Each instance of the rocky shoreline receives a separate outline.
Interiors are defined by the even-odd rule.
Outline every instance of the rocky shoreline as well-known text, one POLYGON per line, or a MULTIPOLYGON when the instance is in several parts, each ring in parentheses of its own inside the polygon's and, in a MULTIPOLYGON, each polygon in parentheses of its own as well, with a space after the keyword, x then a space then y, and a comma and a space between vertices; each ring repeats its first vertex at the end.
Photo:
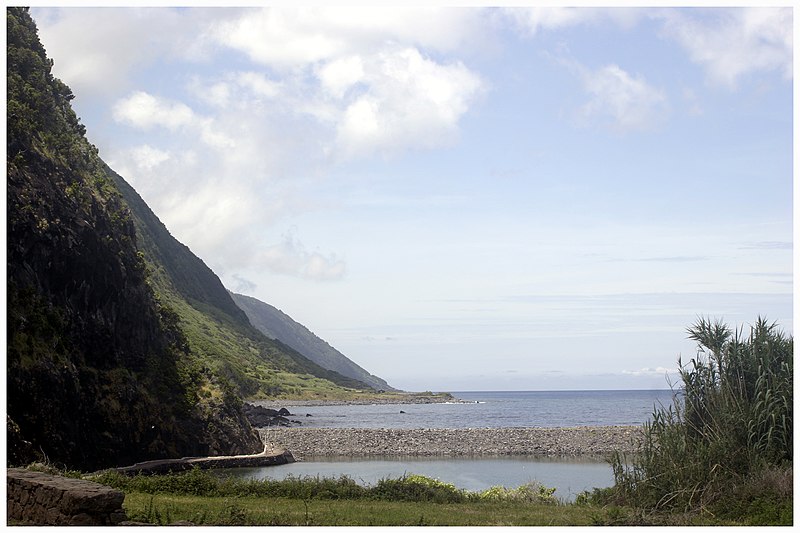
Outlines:
POLYGON ((297 460, 307 457, 441 456, 500 456, 517 455, 578 456, 587 455, 606 456, 615 451, 630 453, 636 450, 637 443, 641 437, 641 426, 589 426, 566 428, 481 428, 435 429, 334 428, 263 428, 258 430, 265 443, 290 450, 297 460))

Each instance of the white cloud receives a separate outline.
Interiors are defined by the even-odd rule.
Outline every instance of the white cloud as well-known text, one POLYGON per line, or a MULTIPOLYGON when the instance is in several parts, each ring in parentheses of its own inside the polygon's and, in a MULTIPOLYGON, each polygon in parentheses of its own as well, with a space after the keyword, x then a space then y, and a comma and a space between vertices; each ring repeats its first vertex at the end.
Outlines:
POLYGON ((405 48, 365 58, 359 80, 364 86, 363 92, 348 101, 337 124, 337 145, 346 156, 356 156, 373 151, 386 152, 398 151, 409 147, 420 148, 438 147, 449 143, 457 132, 458 121, 468 110, 473 101, 480 95, 484 87, 480 78, 460 63, 440 64, 425 57, 415 48, 405 48))
POLYGON ((222 150, 233 150, 237 145, 236 139, 221 131, 216 127, 215 120, 210 118, 204 118, 198 121, 198 123, 202 141, 209 146, 222 150))
POLYGON ((249 89, 255 96, 270 98, 274 98, 280 95, 280 83, 274 81, 268 78, 262 73, 250 71, 240 72, 235 75, 236 81, 239 86, 249 89))
POLYGON ((359 7, 316 8, 267 8, 244 11, 240 17, 217 23, 210 33, 219 43, 244 52, 253 60, 263 64, 281 68, 303 67, 316 63, 374 51, 391 42, 401 42, 442 51, 453 51, 468 45, 479 44, 484 16, 482 10, 432 7, 393 8, 381 7, 368 8, 359 7))
POLYGON ((171 187, 169 193, 163 192, 154 196, 154 210, 164 214, 159 217, 182 242, 191 243, 192 251, 201 257, 213 257, 227 254, 232 250, 238 250, 242 245, 235 237, 243 234, 258 221, 259 205, 249 189, 234 181, 209 180, 204 183, 199 181, 190 187, 171 187))
POLYGON ((738 8, 726 10, 700 11, 696 17, 694 12, 670 10, 658 13, 664 22, 664 33, 682 45, 688 53, 692 61, 703 66, 712 82, 734 89, 741 78, 760 71, 779 71, 788 79, 792 78, 793 56, 793 39, 792 8, 738 8))
POLYGON ((323 90, 336 98, 342 98, 347 90, 360 81, 364 79, 365 75, 362 61, 360 57, 356 56, 350 56, 329 62, 319 69, 317 76, 320 80, 323 90))
POLYGON ((662 119, 666 110, 666 96, 661 90, 651 86, 640 76, 634 76, 614 64, 592 71, 580 66, 581 76, 584 88, 590 98, 580 111, 584 117, 591 120, 609 121, 612 128, 622 131, 643 130, 650 129, 662 119))
POLYGON ((597 13, 592 9, 568 7, 529 7, 525 8, 506 8, 502 11, 522 31, 534 35, 541 30, 550 30, 578 24, 592 19, 597 13))
POLYGON ((186 105, 180 102, 171 102, 151 95, 142 91, 136 91, 126 98, 119 100, 113 107, 113 118, 119 122, 138 128, 147 130, 159 126, 172 130, 191 124, 195 119, 193 111, 186 105))
POLYGON ((235 139, 219 129, 214 118, 200 116, 193 112, 191 108, 182 102, 171 101, 151 95, 142 91, 138 91, 118 101, 113 107, 113 117, 117 122, 131 126, 138 129, 149 130, 158 127, 162 127, 173 132, 184 128, 191 136, 199 132, 199 139, 208 146, 221 150, 230 150, 236 147, 235 139))
POLYGON ((146 38, 148 22, 157 25, 156 14, 134 9, 111 10, 101 9, 40 9, 35 11, 38 29, 49 56, 54 59, 54 73, 70 86, 76 94, 86 96, 112 88, 117 90, 127 84, 130 67, 147 61, 153 51, 152 40, 146 38), (74 31, 77 25, 92 31, 74 31), (146 18, 146 24, 138 24, 146 18))
POLYGON ((220 43, 244 52, 253 60, 261 63, 281 66, 302 65, 322 60, 330 57, 343 49, 343 44, 338 36, 330 36, 322 29, 321 22, 313 10, 305 9, 291 10, 277 9, 263 9, 255 11, 249 11, 236 20, 223 21, 214 28, 213 35, 220 43))
POLYGON ((517 7, 505 8, 501 10, 502 15, 509 19, 518 31, 533 36, 542 31, 556 30, 583 24, 603 22, 610 22, 625 29, 633 26, 645 15, 645 11, 637 8, 599 8, 577 7, 549 7, 517 7))
POLYGON ((130 149, 131 156, 137 167, 144 170, 149 171, 160 165, 171 158, 169 152, 158 149, 146 144, 130 149))
POLYGON ((344 277, 346 269, 346 264, 334 254, 324 255, 319 252, 309 252, 292 231, 284 235, 282 242, 263 248, 257 255, 256 262, 258 266, 265 267, 275 273, 319 281, 337 280, 344 277))
POLYGON ((622 374, 626 375, 639 376, 664 376, 668 375, 677 374, 678 370, 677 368, 655 367, 647 367, 636 370, 623 370, 622 374))
POLYGON ((206 29, 212 23, 216 24, 224 17, 236 16, 240 11, 227 9, 192 9, 126 7, 118 8, 32 8, 31 12, 36 21, 40 37, 54 63, 54 74, 68 84, 79 99, 112 96, 129 89, 132 76, 139 70, 158 61, 168 61, 180 58, 195 61, 204 61, 210 54, 211 40, 206 29))

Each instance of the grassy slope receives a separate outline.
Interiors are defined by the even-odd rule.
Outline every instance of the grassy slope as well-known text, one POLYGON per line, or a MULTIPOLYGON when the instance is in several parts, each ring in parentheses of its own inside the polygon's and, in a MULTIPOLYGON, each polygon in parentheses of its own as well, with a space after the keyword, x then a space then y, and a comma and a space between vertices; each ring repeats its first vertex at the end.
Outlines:
POLYGON ((244 312, 238 308, 216 275, 184 245, 176 240, 130 185, 109 168, 109 174, 116 184, 132 211, 138 240, 147 260, 150 282, 164 305, 173 309, 177 314, 198 368, 210 370, 213 374, 231 381, 237 395, 245 397, 258 397, 339 399, 351 397, 359 391, 370 388, 365 384, 321 367, 286 345, 268 338, 250 324, 244 312))
POLYGON ((365 383, 377 390, 395 390, 382 379, 371 374, 314 334, 307 328, 276 308, 255 298, 235 293, 231 293, 233 300, 245 313, 254 327, 270 338, 277 339, 293 348, 315 362, 324 367, 365 383))

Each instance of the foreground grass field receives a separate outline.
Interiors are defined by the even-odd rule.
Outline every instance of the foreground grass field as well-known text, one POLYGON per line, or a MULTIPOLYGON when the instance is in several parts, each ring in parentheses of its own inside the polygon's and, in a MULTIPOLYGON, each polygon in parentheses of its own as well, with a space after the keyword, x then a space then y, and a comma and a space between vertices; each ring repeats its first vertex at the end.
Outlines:
MULTIPOLYGON (((195 525, 406 526, 414 525, 449 526, 642 525, 742 525, 786 523, 787 519, 765 514, 755 521, 740 517, 723 519, 710 512, 675 513, 652 513, 633 507, 599 504, 595 494, 582 494, 574 504, 565 504, 552 497, 553 490, 534 483, 513 489, 495 487, 479 492, 466 491, 437 480, 417 475, 381 480, 374 486, 364 487, 344 476, 337 479, 309 477, 280 480, 245 480, 219 477, 204 471, 195 470, 179 474, 127 477, 111 472, 93 478, 97 481, 125 491, 124 508, 130 520, 157 525, 189 522, 195 525)), ((787 520, 791 524, 791 501, 787 520)))
POLYGON ((253 525, 298 526, 560 526, 647 525, 727 525, 732 526, 753 525, 747 521, 721 520, 708 515, 684 514, 645 515, 633 509, 627 508, 569 504, 554 505, 516 502, 480 502, 458 503, 402 502, 358 500, 309 500, 247 496, 243 497, 209 497, 160 494, 131 493, 126 495, 124 507, 131 520, 157 525, 165 525, 183 521, 198 525, 248 526, 253 525))
POLYGON ((400 502, 356 500, 305 500, 285 498, 243 497, 209 497, 143 494, 135 493, 126 495, 124 507, 131 520, 157 524, 168 524, 178 521, 188 521, 198 525, 278 525, 325 526, 411 526, 422 525, 433 526, 456 525, 464 526, 497 525, 513 526, 526 525, 589 525, 597 523, 594 516, 597 511, 587 507, 534 504, 521 504, 510 502, 487 502, 444 504, 421 502, 400 502))

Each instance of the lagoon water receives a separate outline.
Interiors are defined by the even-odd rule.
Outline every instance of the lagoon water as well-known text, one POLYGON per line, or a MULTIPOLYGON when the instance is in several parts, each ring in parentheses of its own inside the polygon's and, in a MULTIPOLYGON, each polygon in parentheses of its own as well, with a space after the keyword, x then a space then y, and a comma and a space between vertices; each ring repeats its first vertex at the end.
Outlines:
MULTIPOLYGON (((287 403, 286 407, 304 427, 339 428, 432 428, 555 427, 626 425, 640 425, 652 417, 654 409, 670 405, 673 400, 673 390, 626 390, 622 391, 550 391, 454 392, 455 397, 468 403, 432 404, 403 404, 296 406, 287 403)), ((581 491, 613 485, 613 475, 609 464, 598 458, 554 458, 527 456, 523 457, 461 458, 395 457, 379 458, 307 458, 301 462, 279 466, 228 470, 224 474, 244 477, 282 479, 288 476, 303 477, 307 476, 336 477, 345 475, 362 484, 371 485, 383 478, 397 478, 407 474, 421 474, 453 484, 460 488, 476 491, 499 485, 513 488, 534 481, 556 489, 556 497, 569 502, 581 491)))
POLYGON ((260 468, 241 468, 222 471, 220 475, 231 475, 245 478, 282 480, 289 476, 304 477, 336 478, 345 475, 365 486, 373 486, 382 479, 397 478, 412 474, 420 474, 453 484, 459 488, 478 492, 493 486, 514 488, 536 481, 548 487, 556 487, 555 496, 564 501, 573 501, 576 495, 585 490, 613 485, 613 476, 609 464, 599 458, 496 457, 490 458, 438 458, 416 457, 358 458, 345 457, 339 458, 323 457, 290 464, 260 468))

